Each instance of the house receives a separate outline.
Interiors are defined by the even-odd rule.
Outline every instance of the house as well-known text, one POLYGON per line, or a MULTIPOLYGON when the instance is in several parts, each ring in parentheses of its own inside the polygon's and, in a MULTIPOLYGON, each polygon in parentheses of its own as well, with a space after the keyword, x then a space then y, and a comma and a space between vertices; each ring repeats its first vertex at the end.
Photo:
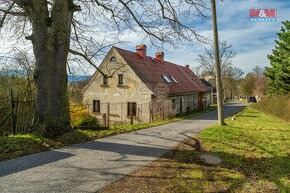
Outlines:
POLYGON ((165 61, 163 52, 157 52, 155 58, 146 55, 146 45, 138 45, 135 52, 129 51, 115 47, 110 50, 102 62, 99 66, 100 71, 96 71, 83 91, 83 102, 86 106, 90 115, 97 117, 103 125, 112 124, 119 124, 145 122, 150 122, 159 119, 163 119, 167 117, 173 117, 178 114, 182 114, 203 109, 203 104, 202 100, 207 100, 210 105, 210 89, 189 69, 189 65, 181 66, 165 61))
POLYGON ((206 85, 206 86, 210 88, 210 96, 209 94, 210 99, 209 100, 211 104, 215 104, 217 103, 217 99, 216 88, 206 80, 202 78, 199 79, 206 85))

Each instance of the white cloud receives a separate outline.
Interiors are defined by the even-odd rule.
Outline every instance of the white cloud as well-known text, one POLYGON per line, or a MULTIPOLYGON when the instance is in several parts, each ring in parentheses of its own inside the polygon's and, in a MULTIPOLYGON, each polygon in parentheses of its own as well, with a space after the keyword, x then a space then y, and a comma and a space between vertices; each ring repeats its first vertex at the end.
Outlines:
MULTIPOLYGON (((290 5, 289 1, 275 0, 270 1, 266 0, 247 0, 243 1, 237 0, 229 0, 222 2, 218 1, 217 8, 220 40, 224 39, 228 41, 239 54, 233 59, 233 64, 246 72, 250 72, 254 65, 259 65, 264 66, 269 64, 267 56, 274 47, 274 39, 277 39, 276 33, 279 32, 281 26, 281 22, 289 18, 289 11, 290 5), (277 9, 278 15, 278 22, 270 23, 261 23, 249 22, 249 9, 260 9, 277 9)), ((195 59, 202 49, 199 47, 189 47, 186 45, 178 49, 174 49, 169 46, 165 46, 163 50, 157 50, 153 47, 151 47, 148 38, 144 39, 144 34, 140 33, 140 29, 136 28, 135 32, 127 30, 120 34, 119 40, 129 42, 124 45, 120 45, 120 47, 128 50, 135 51, 135 46, 139 44, 147 44, 148 46, 147 54, 153 57, 156 51, 165 51, 165 60, 176 63, 180 65, 184 65, 188 64, 192 66, 196 65, 195 59)), ((210 18, 204 22, 199 22, 195 23, 196 31, 201 34, 210 39, 212 39, 212 22, 210 18)), ((12 43, 7 40, 2 39, 0 42, 0 50, 12 43)), ((109 37, 112 32, 104 31, 103 34, 107 33, 109 37)), ((88 72, 93 72, 94 68, 89 68, 88 72)), ((206 14, 210 15, 210 11, 206 14)), ((102 34, 101 30, 99 33, 102 34)))
POLYGON ((254 50, 251 52, 247 52, 237 55, 233 60, 233 64, 238 67, 242 69, 245 73, 248 73, 252 71, 253 67, 257 65, 264 69, 265 66, 269 66, 270 64, 269 60, 267 59, 267 55, 270 54, 271 54, 271 48, 264 48, 266 49, 254 50))

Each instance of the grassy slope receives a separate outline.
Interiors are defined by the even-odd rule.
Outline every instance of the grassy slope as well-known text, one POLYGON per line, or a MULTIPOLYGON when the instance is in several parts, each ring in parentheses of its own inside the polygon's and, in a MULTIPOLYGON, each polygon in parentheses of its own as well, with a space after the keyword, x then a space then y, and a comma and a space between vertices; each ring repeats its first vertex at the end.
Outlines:
POLYGON ((172 155, 171 159, 186 160, 197 160, 190 163, 180 163, 178 167, 188 168, 183 172, 179 173, 171 182, 171 186, 166 190, 177 192, 289 192, 289 184, 290 162, 289 156, 290 138, 290 126, 276 118, 260 112, 248 106, 246 109, 234 116, 234 119, 231 118, 227 119, 228 125, 223 127, 224 133, 224 139, 221 138, 220 128, 217 126, 213 126, 203 131, 200 135, 200 139, 207 153, 217 154, 221 156, 223 160, 223 164, 216 166, 208 166, 199 163, 197 155, 205 152, 182 152, 177 155, 172 155))
POLYGON ((206 111, 197 112, 192 114, 172 119, 151 123, 143 123, 131 125, 112 126, 108 129, 95 131, 89 130, 80 130, 78 129, 67 133, 54 139, 50 139, 41 137, 35 134, 13 135, 6 137, 0 137, 0 161, 10 159, 21 156, 49 150, 59 148, 68 145, 80 143, 91 140, 117 134, 124 133, 132 131, 160 125, 182 120, 192 117, 197 116, 216 109, 216 107, 212 106, 206 111))

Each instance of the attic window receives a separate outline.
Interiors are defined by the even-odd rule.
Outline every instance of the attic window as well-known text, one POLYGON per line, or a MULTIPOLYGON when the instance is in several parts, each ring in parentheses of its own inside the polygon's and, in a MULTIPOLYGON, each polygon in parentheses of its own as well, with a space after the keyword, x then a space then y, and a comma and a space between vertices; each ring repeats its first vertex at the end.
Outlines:
POLYGON ((165 75, 161 75, 164 80, 168 83, 171 83, 171 80, 165 75))
POLYGON ((112 62, 116 61, 116 58, 115 57, 111 57, 110 60, 112 62))
POLYGON ((170 76, 173 81, 177 84, 179 82, 172 76, 170 76))
POLYGON ((103 85, 108 85, 108 77, 107 76, 103 76, 103 85))

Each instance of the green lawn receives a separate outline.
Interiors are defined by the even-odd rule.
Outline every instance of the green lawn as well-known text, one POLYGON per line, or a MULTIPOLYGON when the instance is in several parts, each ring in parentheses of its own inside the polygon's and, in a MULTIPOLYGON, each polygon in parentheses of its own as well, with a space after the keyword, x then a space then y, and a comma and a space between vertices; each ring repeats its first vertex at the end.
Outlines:
POLYGON ((204 130, 200 135, 200 141, 202 142, 204 150, 201 151, 194 151, 185 153, 181 152, 177 155, 178 159, 188 160, 190 158, 195 161, 191 163, 180 163, 179 167, 186 168, 185 172, 181 172, 172 180, 170 189, 179 192, 286 192, 290 192, 289 186, 290 184, 289 176, 290 172, 290 125, 287 124, 272 116, 260 112, 250 107, 248 107, 233 117, 226 120, 227 126, 223 127, 224 138, 221 137, 220 128, 216 125, 204 130), (214 166, 210 166, 202 164, 198 160, 197 154, 205 153, 204 151, 208 153, 216 154, 222 157, 223 161, 221 165, 214 166))
POLYGON ((82 130, 78 129, 71 132, 66 133, 54 139, 50 139, 41 137, 36 134, 12 135, 5 137, 0 137, 0 161, 10 159, 21 156, 49 150, 59 148, 68 145, 80 143, 91 140, 117 134, 124 133, 132 131, 156 126, 173 122, 178 121, 197 116, 216 109, 216 106, 212 106, 206 111, 196 112, 192 114, 162 121, 150 123, 143 123, 131 125, 126 125, 112 126, 108 129, 100 130, 96 131, 90 130, 82 130))

